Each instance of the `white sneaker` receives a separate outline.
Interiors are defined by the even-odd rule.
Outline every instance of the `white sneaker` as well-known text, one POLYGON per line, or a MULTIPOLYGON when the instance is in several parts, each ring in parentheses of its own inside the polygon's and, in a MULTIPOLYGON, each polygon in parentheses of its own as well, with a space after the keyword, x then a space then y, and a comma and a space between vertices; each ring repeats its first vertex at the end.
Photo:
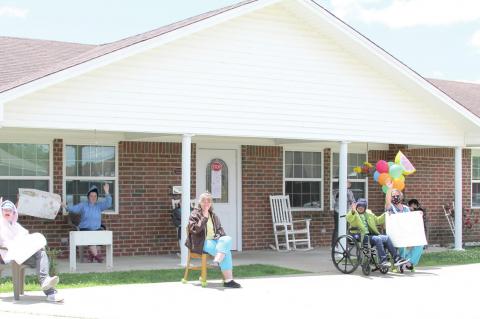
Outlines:
POLYGON ((47 296, 47 301, 50 302, 62 302, 64 301, 64 297, 62 295, 58 293, 53 293, 55 294, 51 294, 47 296))
POLYGON ((41 286, 41 289, 44 291, 48 290, 55 287, 59 282, 59 278, 58 276, 54 276, 52 277, 47 277, 43 282, 41 286))

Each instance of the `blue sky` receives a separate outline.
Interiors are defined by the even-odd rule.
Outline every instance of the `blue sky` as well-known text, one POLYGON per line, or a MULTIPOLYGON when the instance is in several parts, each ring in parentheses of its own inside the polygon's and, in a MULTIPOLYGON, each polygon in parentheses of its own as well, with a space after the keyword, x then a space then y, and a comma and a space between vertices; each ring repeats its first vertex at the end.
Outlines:
MULTIPOLYGON (((322 5, 423 76, 444 79, 480 83, 480 0, 316 0, 322 5)), ((198 14, 239 2, 236 0, 94 0, 71 1, 59 0, 26 0, 8 1, 0 0, 0 36, 24 37, 95 44, 110 42, 159 27, 198 14)))

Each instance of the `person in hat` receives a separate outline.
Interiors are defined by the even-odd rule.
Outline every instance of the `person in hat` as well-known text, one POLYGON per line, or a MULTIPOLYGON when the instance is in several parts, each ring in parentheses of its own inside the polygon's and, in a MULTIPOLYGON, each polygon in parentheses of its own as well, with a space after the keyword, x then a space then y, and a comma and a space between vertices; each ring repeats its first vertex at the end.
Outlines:
MULTIPOLYGON (((91 187, 87 194, 88 201, 79 203, 79 204, 71 206, 64 203, 62 204, 69 213, 81 214, 81 218, 79 226, 80 231, 92 231, 103 230, 101 227, 102 212, 112 206, 112 198, 109 192, 109 184, 105 183, 103 187, 105 195, 105 199, 101 201, 98 201, 98 189, 95 185, 91 187)), ((89 258, 90 262, 103 262, 103 258, 99 254, 96 246, 89 246, 89 258)))
MULTIPOLYGON (((4 201, 0 196, 0 207, 1 211, 0 222, 0 247, 5 247, 7 250, 0 249, 0 262, 8 263, 12 261, 8 258, 8 249, 14 244, 14 242, 24 236, 27 236, 29 232, 17 222, 18 220, 18 213, 15 204, 8 200, 4 201)), ((35 253, 22 264, 24 264, 36 269, 40 285, 49 302, 63 302, 63 297, 55 290, 55 286, 59 283, 59 276, 49 276, 49 260, 44 248, 42 248, 35 253)))
POLYGON ((352 209, 346 214, 346 219, 352 228, 356 228, 357 230, 351 233, 359 233, 361 236, 361 242, 364 243, 368 239, 371 245, 376 247, 379 259, 379 263, 384 267, 391 267, 391 263, 387 261, 387 257, 384 246, 386 246, 394 261, 394 266, 400 266, 407 263, 409 261, 401 258, 388 235, 384 235, 379 232, 377 225, 383 225, 385 222, 385 212, 379 216, 375 215, 371 210, 367 209, 368 203, 366 199, 360 198, 356 203, 352 204, 352 209))

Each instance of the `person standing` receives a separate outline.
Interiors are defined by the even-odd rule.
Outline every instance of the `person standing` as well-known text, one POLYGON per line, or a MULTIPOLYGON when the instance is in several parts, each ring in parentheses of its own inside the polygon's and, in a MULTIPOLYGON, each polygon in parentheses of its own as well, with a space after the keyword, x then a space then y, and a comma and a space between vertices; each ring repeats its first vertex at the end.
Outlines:
MULTIPOLYGON (((338 237, 339 219, 340 218, 339 211, 339 190, 337 189, 334 194, 334 227, 332 235, 332 246, 333 246, 338 237)), ((356 203, 355 202, 355 198, 353 193, 350 188, 351 188, 351 182, 347 180, 347 204, 346 208, 347 212, 351 209, 352 204, 356 203)))

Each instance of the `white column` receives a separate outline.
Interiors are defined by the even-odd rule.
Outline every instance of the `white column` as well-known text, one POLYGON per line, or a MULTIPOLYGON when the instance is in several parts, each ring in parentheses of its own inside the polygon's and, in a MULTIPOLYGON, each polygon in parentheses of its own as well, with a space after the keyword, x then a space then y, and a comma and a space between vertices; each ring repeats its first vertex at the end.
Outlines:
POLYGON ((341 216, 345 216, 347 212, 347 172, 348 168, 347 164, 348 156, 348 142, 344 141, 340 142, 339 167, 339 196, 338 200, 339 206, 338 236, 346 235, 346 221, 345 217, 342 218, 341 216))
POLYGON ((181 265, 184 266, 186 265, 188 250, 184 244, 186 240, 186 229, 190 213, 191 183, 191 139, 193 135, 189 134, 184 134, 182 138, 182 176, 181 183, 182 187, 181 204, 181 217, 182 221, 181 238, 181 265))
POLYGON ((462 190, 462 147, 459 146, 455 148, 455 208, 454 206, 455 212, 455 250, 462 250, 462 228, 463 222, 462 217, 463 219, 462 190))

